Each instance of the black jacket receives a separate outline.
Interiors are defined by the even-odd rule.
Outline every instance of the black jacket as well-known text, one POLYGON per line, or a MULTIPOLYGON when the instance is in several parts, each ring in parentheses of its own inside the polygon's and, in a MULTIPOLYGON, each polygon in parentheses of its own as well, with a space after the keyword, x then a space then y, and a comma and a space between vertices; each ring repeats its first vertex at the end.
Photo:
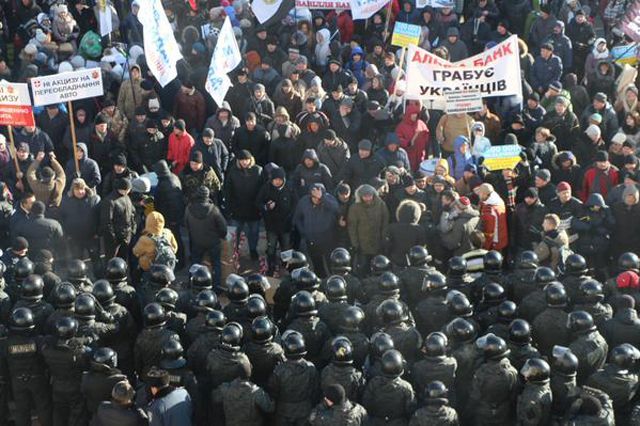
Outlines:
POLYGON ((133 236, 136 232, 136 226, 135 209, 130 199, 127 195, 120 195, 120 192, 115 191, 102 200, 99 205, 100 211, 99 229, 100 235, 111 238, 112 240, 123 242, 128 244, 133 236))
POLYGON ((227 206, 227 211, 228 217, 236 220, 257 221, 260 217, 260 213, 255 204, 256 197, 263 183, 262 172, 262 167, 252 164, 248 169, 241 169, 237 162, 229 169, 224 186, 224 193, 227 206))
POLYGON ((227 232, 227 223, 217 207, 213 203, 198 201, 190 203, 187 207, 185 214, 185 222, 191 243, 197 247, 213 247, 219 244, 219 240, 224 239, 227 232))
POLYGON ((179 178, 174 174, 169 171, 169 167, 165 161, 161 161, 153 165, 158 178, 158 184, 156 188, 154 201, 155 209, 163 215, 167 224, 178 224, 182 222, 184 213, 184 206, 182 188, 179 178))
POLYGON ((270 182, 265 182, 262 187, 256 198, 256 205, 260 210, 265 223, 266 230, 281 233, 290 231, 292 227, 292 219, 295 206, 295 196, 291 187, 285 183, 282 187, 277 188, 270 182), (273 209, 268 208, 271 201, 276 204, 273 209))

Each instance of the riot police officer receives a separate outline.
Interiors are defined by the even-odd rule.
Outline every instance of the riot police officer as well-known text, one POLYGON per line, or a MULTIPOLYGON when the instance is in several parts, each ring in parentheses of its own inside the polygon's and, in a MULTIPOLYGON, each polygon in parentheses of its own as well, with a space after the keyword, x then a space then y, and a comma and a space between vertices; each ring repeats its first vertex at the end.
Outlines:
POLYGON ((445 384, 439 381, 433 381, 427 385, 424 391, 424 406, 416 411, 410 421, 408 426, 457 426, 459 423, 458 414, 455 409, 449 406, 449 402, 447 396, 449 392, 445 384))
POLYGON ((417 245, 410 248, 407 254, 410 266, 406 268, 398 274, 401 284, 401 292, 403 300, 406 300, 412 308, 424 297, 423 281, 428 274, 436 272, 436 269, 427 264, 433 259, 425 247, 417 245))
POLYGON ((575 301, 574 310, 580 310, 588 312, 592 317, 598 329, 602 329, 604 322, 612 318, 613 314, 613 308, 607 303, 603 303, 604 298, 604 294, 602 286, 599 282, 594 279, 588 279, 581 283, 575 301))
POLYGON ((290 300, 297 291, 297 288, 291 274, 294 270, 308 266, 307 257, 301 252, 293 250, 289 252, 281 253, 281 257, 289 274, 283 277, 279 285, 274 294, 274 306, 273 310, 274 320, 278 323, 284 319, 289 309, 290 300))
POLYGON ((89 370, 84 373, 82 378, 81 389, 82 395, 85 397, 86 407, 90 416, 94 416, 101 401, 109 401, 113 387, 116 383, 127 380, 126 378, 117 367, 117 355, 115 351, 107 347, 102 348, 98 348, 93 352, 89 370))
POLYGON ((186 334, 187 315, 177 309, 179 301, 179 295, 177 291, 168 287, 164 287, 155 295, 155 301, 161 305, 164 308, 166 317, 166 328, 174 332, 179 335, 182 341, 183 337, 186 342, 188 338, 186 334))
POLYGON ((512 321, 516 319, 517 315, 517 306, 512 300, 506 300, 497 305, 496 316, 496 322, 490 325, 487 329, 487 333, 492 333, 501 338, 507 340, 509 336, 509 328, 512 321))
MULTIPOLYGON (((196 312, 196 316, 192 317, 186 324, 185 329, 185 343, 188 345, 196 340, 200 334, 204 332, 206 320, 208 313, 218 308, 219 308, 218 298, 212 290, 202 290, 193 301, 194 305, 194 311, 196 312)), ((224 318, 228 318, 226 314, 224 318)))
POLYGON ((292 298, 291 305, 295 318, 286 329, 298 331, 304 336, 307 359, 315 364, 319 369, 323 366, 325 361, 322 352, 325 342, 331 338, 331 333, 328 326, 317 316, 318 311, 316 307, 316 303, 311 293, 304 291, 300 291, 292 298))
POLYGON ((550 385, 552 393, 552 413, 554 420, 558 422, 563 420, 572 402, 577 396, 579 392, 576 379, 578 366, 578 358, 573 354, 569 348, 560 346, 555 346, 552 351, 550 385))
POLYGON ((493 283, 502 284, 504 277, 502 269, 503 263, 503 258, 500 252, 493 250, 486 253, 483 258, 484 270, 481 276, 472 282, 472 301, 476 303, 481 300, 483 288, 487 283, 493 283))
POLYGON ((363 373, 353 366, 353 350, 350 342, 346 337, 338 336, 331 341, 331 359, 329 365, 323 368, 320 377, 321 389, 325 392, 329 386, 338 384, 343 387, 346 396, 349 400, 358 401, 364 389, 365 381, 363 373))
POLYGON ((536 357, 540 357, 540 354, 536 348, 532 344, 531 331, 529 323, 527 321, 520 319, 516 319, 511 323, 509 331, 508 345, 510 353, 508 355, 509 360, 516 370, 520 369, 529 358, 536 357))
POLYGON ((170 286, 175 280, 175 275, 172 269, 165 265, 153 264, 148 272, 148 276, 143 281, 140 292, 141 305, 146 307, 147 305, 155 302, 157 293, 162 289, 170 286))
POLYGON ((340 319, 339 329, 337 334, 348 338, 351 343, 353 352, 353 362, 356 368, 362 368, 369 350, 369 338, 361 331, 361 325, 364 320, 364 313, 358 306, 349 306, 348 308, 340 319))
POLYGON ((200 292, 206 290, 213 290, 213 278, 208 268, 203 265, 192 265, 190 269, 189 288, 182 291, 176 304, 176 311, 185 313, 189 320, 197 314, 194 309, 194 305, 193 301, 200 292))
POLYGON ((207 370, 211 389, 214 389, 221 384, 225 382, 229 382, 240 376, 240 372, 245 369, 251 370, 251 365, 249 359, 241 350, 241 345, 243 337, 243 328, 239 323, 231 322, 225 325, 220 335, 219 346, 210 351, 207 357, 207 370))
POLYGON ((159 367, 167 371, 169 374, 170 385, 176 387, 184 387, 190 395, 196 410, 198 411, 202 408, 199 404, 200 400, 197 380, 192 370, 187 365, 187 361, 184 357, 184 350, 180 342, 176 340, 168 340, 164 342, 161 351, 161 357, 159 367))
POLYGON ((562 283, 565 287, 570 303, 572 304, 576 303, 576 299, 578 295, 579 288, 582 283, 589 279, 587 262, 584 257, 576 253, 571 253, 565 261, 565 275, 562 280, 562 283))
POLYGON ((508 289, 511 296, 516 303, 520 303, 527 295, 536 289, 534 276, 539 264, 539 259, 535 252, 531 251, 523 251, 518 257, 515 264, 515 268, 512 273, 507 276, 506 283, 508 289))
POLYGON ((247 302, 250 294, 248 285, 243 278, 232 281, 227 289, 227 296, 230 303, 223 308, 223 312, 229 321, 234 321, 240 323, 246 329, 249 324, 248 319, 247 306, 247 302))
POLYGON ((472 324, 466 320, 461 318, 457 318, 450 322, 445 328, 445 334, 449 337, 451 346, 450 355, 456 360, 457 366, 455 383, 457 407, 461 408, 465 407, 469 396, 470 390, 468 385, 472 380, 476 365, 477 350, 474 343, 477 335, 477 331, 472 324))
POLYGON ((135 321, 136 325, 141 326, 142 322, 140 302, 137 294, 135 288, 128 284, 128 266, 125 260, 119 257, 115 257, 108 260, 105 269, 105 277, 111 285, 116 296, 115 302, 120 305, 125 307, 131 314, 135 321))
POLYGON ((575 311, 569 314, 567 325, 570 332, 570 342, 569 347, 579 360, 577 375, 577 380, 579 384, 583 383, 592 374, 603 366, 606 360, 608 349, 608 344, 596 329, 593 319, 590 314, 584 311, 575 311))
POLYGON ((381 360, 384 353, 389 350, 394 349, 394 341, 389 334, 382 332, 376 332, 371 337, 371 342, 365 366, 365 372, 367 380, 368 381, 377 376, 382 375, 382 365, 381 360))
POLYGON ((352 269, 352 261, 351 256, 348 250, 342 247, 338 247, 332 251, 329 257, 329 267, 331 274, 341 276, 345 281, 347 285, 347 295, 349 304, 353 304, 361 291, 361 283, 358 277, 351 273, 352 269))
POLYGON ((153 366, 157 366, 161 358, 161 349, 165 341, 170 340, 179 340, 179 336, 174 332, 166 328, 166 315, 164 309, 157 303, 150 303, 143 309, 143 319, 144 329, 139 333, 134 346, 134 363, 136 371, 140 377, 145 377, 148 370, 153 366))
POLYGON ((448 290, 446 278, 439 271, 434 271, 424 275, 421 290, 422 293, 419 301, 416 302, 415 309, 417 328, 423 336, 430 333, 441 329, 447 323, 449 309, 446 302, 448 290))
POLYGON ((14 308, 25 307, 30 309, 34 318, 37 333, 41 334, 45 332, 46 320, 54 311, 53 307, 43 299, 44 283, 40 275, 32 274, 25 278, 21 283, 19 299, 15 303, 14 308))
POLYGON ((410 325, 408 314, 405 307, 401 302, 391 299, 383 302, 378 308, 377 313, 383 324, 382 330, 391 336, 394 342, 394 347, 402 353, 407 362, 411 365, 418 359, 418 354, 422 341, 422 336, 416 328, 410 325))
POLYGON ((73 259, 69 261, 67 268, 68 268, 68 280, 76 289, 80 293, 91 293, 92 289, 92 284, 91 280, 87 277, 87 267, 84 261, 77 259, 73 259))
POLYGON ((276 365, 284 361, 284 352, 280 344, 276 343, 274 339, 276 328, 271 319, 265 316, 254 318, 252 322, 250 330, 250 339, 243 345, 243 350, 249 359, 253 368, 251 378, 253 382, 262 387, 266 386, 269 377, 276 365))
POLYGON ((467 262, 462 256, 455 256, 450 258, 448 262, 447 285, 451 290, 456 290, 461 292, 470 298, 472 294, 472 290, 471 283, 473 282, 473 278, 467 273, 467 262))
POLYGON ((440 332, 433 332, 426 337, 423 343, 422 350, 424 358, 415 363, 412 370, 412 384, 417 393, 420 400, 424 400, 427 396, 423 394, 431 382, 438 381, 444 384, 448 390, 455 388, 455 382, 457 366, 457 362, 455 358, 447 355, 448 340, 445 334, 440 332))
POLYGON ((358 404, 350 400, 345 394, 344 388, 340 384, 335 384, 324 388, 324 397, 322 402, 317 405, 310 415, 309 422, 310 426, 327 426, 339 424, 346 424, 356 426, 367 424, 368 419, 366 410, 358 404))
POLYGON ((386 272, 391 272, 392 268, 392 265, 389 259, 383 255, 376 255, 371 260, 371 275, 361 280, 361 287, 357 299, 363 304, 368 303, 374 295, 378 293, 379 286, 378 282, 381 276, 386 272))
POLYGON ((553 270, 547 267, 539 267, 536 271, 534 278, 536 287, 534 291, 525 296, 519 306, 520 316, 528 321, 533 321, 537 315, 541 313, 547 306, 545 293, 544 290, 547 285, 556 280, 556 276, 553 270))
POLYGON ((480 326, 481 330, 485 330, 497 321, 498 306, 506 299, 506 293, 504 289, 499 283, 489 282, 484 285, 482 292, 482 298, 475 310, 475 314, 476 320, 480 326))
POLYGON ((55 333, 55 324, 58 319, 65 317, 74 317, 74 305, 77 294, 75 288, 69 283, 63 282, 54 288, 50 296, 55 311, 46 319, 45 330, 47 334, 51 334, 55 333))
POLYGON ((548 425, 551 419, 552 398, 552 394, 550 386, 550 368, 547 362, 540 358, 529 358, 520 371, 525 381, 525 386, 518 398, 517 405, 517 416, 518 424, 535 425, 541 426, 548 425))
POLYGON ((318 307, 318 315, 321 320, 325 322, 333 334, 336 334, 339 330, 340 323, 350 305, 348 304, 347 287, 346 281, 342 276, 336 275, 331 275, 326 281, 324 290, 327 296, 328 303, 322 304, 318 307))
POLYGON ((565 311, 568 300, 567 294, 563 285, 559 283, 551 283, 545 289, 545 296, 547 304, 547 308, 538 315, 532 323, 532 332, 538 348, 542 355, 549 357, 555 345, 559 345, 564 346, 568 344, 568 330, 560 325, 567 323, 568 314, 565 311))

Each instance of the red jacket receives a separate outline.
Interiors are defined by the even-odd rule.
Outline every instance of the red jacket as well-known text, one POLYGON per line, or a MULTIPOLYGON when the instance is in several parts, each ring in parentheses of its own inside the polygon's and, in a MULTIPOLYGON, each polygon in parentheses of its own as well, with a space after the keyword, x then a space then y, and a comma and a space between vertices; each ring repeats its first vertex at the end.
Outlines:
POLYGON ((599 193, 606 199, 609 191, 619 183, 620 179, 619 171, 616 167, 612 166, 605 172, 604 172, 594 166, 588 169, 584 174, 581 195, 582 202, 586 202, 590 194, 595 193, 599 193), (600 183, 595 183, 597 179, 600 183))
POLYGON ((407 152, 412 170, 416 171, 425 157, 425 152, 430 136, 429 130, 426 124, 418 118, 415 122, 411 118, 412 114, 418 114, 419 118, 420 108, 415 105, 408 105, 403 119, 398 125, 396 129, 396 134, 400 142, 401 147, 405 149, 407 152), (412 147, 410 144, 413 137, 417 132, 423 132, 415 140, 412 147))
POLYGON ((180 173, 189 161, 191 150, 195 143, 193 138, 189 133, 185 132, 179 138, 173 131, 169 137, 169 142, 167 160, 171 163, 176 161, 176 165, 172 171, 177 175, 180 173))
POLYGON ((507 247, 509 240, 508 235, 507 214, 505 204, 497 192, 493 192, 486 201, 480 203, 480 219, 485 238, 485 242, 483 248, 487 250, 502 250, 507 247))

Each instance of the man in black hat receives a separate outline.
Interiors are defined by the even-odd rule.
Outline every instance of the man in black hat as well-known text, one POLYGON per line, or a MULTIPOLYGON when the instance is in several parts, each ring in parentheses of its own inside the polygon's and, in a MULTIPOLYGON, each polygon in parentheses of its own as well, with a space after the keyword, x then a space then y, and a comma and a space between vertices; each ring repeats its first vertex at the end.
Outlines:
POLYGON ((96 116, 94 123, 94 129, 91 133, 87 142, 92 157, 98 164, 102 177, 111 170, 113 158, 117 155, 125 152, 125 146, 119 142, 115 134, 110 129, 107 117, 101 113, 96 116))
POLYGON ((328 66, 328 70, 325 74, 322 79, 322 86, 325 91, 329 91, 338 86, 345 87, 349 84, 350 78, 352 75, 350 71, 344 70, 341 60, 338 58, 333 57, 329 59, 328 66))
POLYGON ((532 88, 540 94, 544 94, 547 89, 552 82, 560 80, 563 72, 563 66, 560 58, 554 55, 554 46, 548 43, 540 45, 540 56, 536 57, 531 72, 530 80, 532 88))
POLYGON ((312 426, 331 425, 340 424, 361 425, 366 424, 367 418, 367 411, 360 405, 347 399, 344 387, 339 384, 333 384, 325 387, 323 401, 315 407, 310 416, 309 422, 312 426))
POLYGON ((147 119, 144 125, 145 132, 144 136, 139 139, 130 139, 129 148, 129 153, 133 168, 140 173, 146 173, 151 171, 154 164, 159 161, 166 158, 168 147, 168 139, 164 137, 164 134, 159 130, 157 121, 153 119, 147 119))
POLYGON ((211 200, 217 200, 218 193, 221 189, 221 184, 213 168, 208 165, 204 164, 202 151, 192 150, 189 164, 184 168, 179 177, 181 181, 183 192, 189 201, 193 199, 199 187, 204 186, 210 191, 210 196, 211 200))
POLYGON ((339 174, 345 167, 350 157, 349 149, 347 145, 342 139, 338 138, 334 130, 330 129, 326 129, 321 132, 322 141, 316 149, 318 157, 321 163, 326 165, 331 173, 334 183, 337 184, 338 182, 337 178, 339 174))
POLYGON ((21 228, 21 236, 25 237, 30 243, 31 250, 35 253, 42 249, 48 249, 54 251, 62 248, 62 243, 63 233, 62 228, 59 222, 53 219, 45 218, 44 215, 46 208, 45 204, 40 201, 36 201, 31 208, 29 225, 21 228))
POLYGON ((114 156, 112 169, 108 173, 103 181, 101 194, 110 194, 113 190, 115 181, 120 178, 126 178, 132 181, 138 177, 138 173, 132 170, 128 167, 127 158, 124 154, 119 154, 114 156))
POLYGON ((105 254, 109 259, 113 257, 120 257, 124 259, 128 259, 128 246, 136 232, 136 224, 135 209, 128 195, 131 189, 131 181, 126 178, 115 179, 114 186, 114 190, 101 201, 100 206, 100 234, 104 238, 105 250, 105 254))
POLYGON ((602 119, 599 126, 602 131, 602 137, 607 144, 608 144, 617 132, 619 127, 618 122, 618 118, 612 105, 608 100, 608 97, 605 93, 599 92, 594 95, 592 103, 589 107, 584 110, 580 118, 580 121, 583 128, 587 128, 590 123, 590 119, 593 114, 597 113, 601 115, 602 119))
POLYGON ((170 386, 170 377, 167 371, 154 367, 148 371, 145 380, 149 387, 152 396, 152 400, 149 404, 148 409, 152 425, 177 426, 191 426, 193 411, 192 402, 188 392, 183 387, 177 388, 170 386))

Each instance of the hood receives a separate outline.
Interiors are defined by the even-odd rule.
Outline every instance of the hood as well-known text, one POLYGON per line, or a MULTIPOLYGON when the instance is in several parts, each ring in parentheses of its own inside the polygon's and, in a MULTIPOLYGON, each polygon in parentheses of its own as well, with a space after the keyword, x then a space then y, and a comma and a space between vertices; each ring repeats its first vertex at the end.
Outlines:
POLYGON ((355 193, 355 197, 356 203, 362 203, 362 196, 367 193, 373 194, 374 198, 374 204, 377 198, 379 201, 379 197, 378 193, 374 187, 368 184, 364 184, 357 188, 357 189, 355 193))
POLYGON ((555 24, 555 26, 559 26, 561 28, 561 32, 560 34, 564 35, 565 29, 565 25, 563 21, 561 20, 557 20, 555 24))
MULTIPOLYGON (((406 123, 413 124, 416 122, 411 121, 411 115, 414 114, 419 114, 420 109, 417 105, 411 104, 409 104, 406 108, 405 114, 402 121, 406 123)), ((418 121, 419 119, 419 115, 418 116, 418 121)))
POLYGON ((570 73, 565 76, 564 83, 565 89, 570 89, 576 86, 577 86, 577 75, 573 73, 570 73))
POLYGON ((412 13, 414 11, 414 7, 413 2, 409 1, 404 1, 402 4, 401 11, 405 13, 412 13), (404 6, 408 4, 410 7, 410 8, 409 12, 407 12, 404 10, 404 6))
POLYGON ((306 159, 310 159, 314 161, 316 165, 319 163, 319 159, 315 149, 306 149, 303 154, 302 161, 306 159))
POLYGON ((353 61, 353 56, 357 54, 361 56, 361 60, 364 60, 364 53, 363 49, 359 46, 355 46, 351 51, 350 57, 353 61))
POLYGON ((445 175, 443 176, 449 176, 450 174, 449 164, 447 160, 448 159, 439 158, 436 164, 436 167, 440 166, 441 167, 445 169, 445 175))
POLYGON ((474 122, 471 128, 472 134, 473 135, 476 130, 481 130, 483 138, 485 135, 485 126, 483 122, 481 122, 477 121, 479 122, 474 122))
POLYGON ((571 162, 571 167, 575 166, 576 164, 576 159, 574 154, 570 151, 561 151, 554 155, 554 156, 552 160, 553 165, 555 169, 560 169, 563 162, 570 160, 571 162))
POLYGON ((216 117, 218 117, 219 113, 222 111, 228 111, 230 116, 232 116, 232 111, 229 102, 225 101, 223 101, 222 105, 219 107, 216 113, 216 117))
POLYGON ((167 163, 165 160, 160 160, 153 165, 153 169, 156 174, 160 177, 169 176, 171 172, 167 163))
MULTIPOLYGON (((465 144, 469 147, 469 141, 467 137, 462 135, 458 135, 454 140, 454 152, 459 155, 459 149, 465 144)), ((468 155, 469 151, 468 149, 467 153, 468 155)))
POLYGON ((494 191, 490 194, 488 198, 484 203, 488 205, 495 206, 503 206, 504 202, 498 193, 494 191))
POLYGON ((631 184, 633 185, 625 185, 622 196, 623 202, 629 195, 633 195, 635 197, 636 203, 636 205, 639 199, 639 193, 638 189, 635 185, 631 184))
POLYGON ((87 147, 85 143, 80 142, 78 143, 77 144, 77 149, 81 150, 84 154, 84 159, 89 158, 88 155, 88 151, 87 147))
POLYGON ((372 78, 378 75, 380 75, 380 73, 377 66, 374 64, 368 64, 365 69, 365 74, 366 72, 367 77, 372 78))
POLYGON ((593 193, 591 194, 590 194, 585 204, 586 207, 592 207, 596 206, 603 207, 607 207, 604 199, 601 194, 597 193, 593 193))
POLYGON ((613 77, 614 72, 614 68, 609 60, 601 60, 597 62, 596 71, 596 76, 604 77, 608 77, 609 76, 613 77), (600 69, 601 65, 606 65, 607 67, 607 71, 603 74, 600 69))
POLYGON ((419 221, 422 213, 422 209, 418 203, 410 199, 406 199, 401 202, 396 210, 396 217, 398 222, 401 223, 417 224, 419 221))
POLYGON ((145 233, 151 234, 157 236, 161 234, 165 226, 165 220, 162 214, 154 211, 149 213, 146 218, 145 225, 145 233))
POLYGON ((318 44, 324 45, 328 45, 330 42, 330 36, 331 38, 330 32, 327 28, 323 28, 317 32, 316 35, 316 40, 318 44))

